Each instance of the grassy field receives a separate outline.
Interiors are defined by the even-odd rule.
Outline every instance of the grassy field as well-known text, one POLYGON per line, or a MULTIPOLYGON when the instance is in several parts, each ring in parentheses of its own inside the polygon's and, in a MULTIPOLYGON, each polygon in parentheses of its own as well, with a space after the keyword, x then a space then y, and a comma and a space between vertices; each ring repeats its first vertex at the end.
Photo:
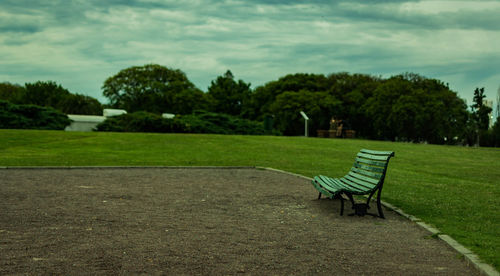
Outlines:
POLYGON ((0 166, 209 166, 258 166, 271 167, 310 176, 321 174, 332 176, 341 176, 351 167, 354 156, 361 148, 396 151, 396 155, 389 166, 382 199, 435 226, 478 254, 482 259, 500 269, 500 149, 472 148, 360 140, 324 139, 296 137, 244 136, 116 133, 83 133, 56 131, 0 130, 0 166))

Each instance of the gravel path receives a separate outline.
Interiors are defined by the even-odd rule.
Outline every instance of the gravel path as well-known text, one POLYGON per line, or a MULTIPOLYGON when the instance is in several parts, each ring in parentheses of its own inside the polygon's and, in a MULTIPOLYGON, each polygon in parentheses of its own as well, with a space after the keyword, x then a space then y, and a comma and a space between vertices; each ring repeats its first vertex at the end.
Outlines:
POLYGON ((429 233, 389 210, 385 210, 386 219, 359 217, 339 216, 339 201, 325 199, 317 200, 317 193, 310 183, 302 178, 278 172, 254 169, 150 168, 80 168, 66 169, 0 169, 0 274, 90 274, 111 274, 225 275, 238 273, 260 275, 312 274, 337 275, 383 274, 402 275, 478 275, 479 273, 443 242, 431 237, 429 233))

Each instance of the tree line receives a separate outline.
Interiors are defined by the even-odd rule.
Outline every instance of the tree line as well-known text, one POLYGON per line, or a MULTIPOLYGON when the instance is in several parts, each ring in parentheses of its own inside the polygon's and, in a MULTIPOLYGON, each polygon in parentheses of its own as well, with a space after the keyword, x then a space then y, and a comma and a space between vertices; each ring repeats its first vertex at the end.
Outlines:
POLYGON ((27 83, 23 86, 6 82, 0 83, 0 99, 15 104, 27 104, 53 108, 63 113, 68 114, 102 115, 103 106, 98 100, 92 97, 84 95, 71 93, 70 91, 53 81, 39 81, 34 83, 27 83))
MULTIPOLYGON (((381 140, 419 142, 439 144, 500 145, 500 124, 498 120, 492 130, 488 128, 490 108, 483 104, 484 88, 474 90, 474 103, 469 109, 465 102, 441 80, 427 78, 410 72, 386 78, 364 74, 334 73, 328 75, 299 73, 287 75, 252 89, 250 84, 235 78, 230 70, 213 80, 205 92, 197 88, 182 71, 155 64, 148 65, 129 67, 106 79, 102 87, 103 95, 110 101, 105 107, 125 109, 130 113, 147 112, 155 114, 168 113, 188 115, 201 111, 223 114, 247 120, 271 123, 276 132, 286 135, 302 135, 304 124, 299 112, 304 111, 310 118, 310 133, 314 135, 319 129, 329 129, 332 118, 342 120, 346 127, 355 131, 358 137, 381 140)), ((90 97, 71 93, 54 82, 37 82, 23 87, 6 83, 0 84, 0 99, 53 107, 65 113, 80 114, 101 114, 103 106, 96 100, 90 97)))

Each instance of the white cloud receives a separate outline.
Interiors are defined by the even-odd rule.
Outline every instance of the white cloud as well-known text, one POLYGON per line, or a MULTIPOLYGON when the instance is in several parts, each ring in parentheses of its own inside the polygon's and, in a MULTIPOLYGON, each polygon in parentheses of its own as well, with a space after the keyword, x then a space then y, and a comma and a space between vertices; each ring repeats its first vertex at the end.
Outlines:
POLYGON ((310 72, 327 74, 342 71, 389 75, 410 71, 447 81, 465 97, 471 95, 470 86, 488 83, 487 92, 495 93, 498 86, 492 63, 500 63, 497 47, 500 43, 500 18, 500 1, 421 1, 368 4, 364 1, 319 3, 304 1, 300 4, 274 4, 250 1, 173 1, 141 0, 132 5, 110 5, 105 2, 82 2, 75 4, 79 14, 72 13, 72 2, 64 2, 66 6, 54 11, 43 6, 24 8, 20 5, 14 9, 0 5, 0 81, 23 82, 50 79, 61 83, 72 91, 89 94, 102 100, 100 88, 104 79, 129 66, 157 63, 186 72, 189 78, 201 89, 206 89, 210 82, 228 69, 232 70, 236 77, 253 83, 253 87, 276 79, 288 73, 310 72))
POLYGON ((152 21, 158 21, 156 20, 169 22, 171 21, 179 23, 188 24, 192 24, 197 22, 198 20, 196 15, 189 11, 170 10, 160 9, 153 9, 148 12, 148 13, 151 17, 152 21))
POLYGON ((417 13, 431 15, 438 15, 442 13, 472 12, 481 11, 486 11, 500 8, 500 2, 496 1, 457 1, 450 0, 446 1, 429 1, 409 2, 403 3, 400 7, 400 11, 410 13, 417 13))

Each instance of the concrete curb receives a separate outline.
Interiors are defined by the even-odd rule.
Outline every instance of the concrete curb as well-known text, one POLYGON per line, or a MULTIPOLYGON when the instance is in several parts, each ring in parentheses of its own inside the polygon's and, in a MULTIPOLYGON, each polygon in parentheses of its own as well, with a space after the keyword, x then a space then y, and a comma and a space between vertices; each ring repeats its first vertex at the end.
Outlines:
POLYGON ((462 255, 467 262, 477 268, 482 274, 490 276, 500 276, 500 273, 492 266, 481 261, 479 257, 471 251, 465 247, 448 235, 444 234, 438 229, 431 226, 427 224, 420 219, 414 216, 407 214, 400 209, 386 202, 382 201, 381 203, 386 207, 393 210, 400 215, 407 218, 412 221, 416 223, 421 227, 425 229, 434 235, 438 238, 446 243, 452 248, 462 255))
POLYGON ((7 167, 3 166, 2 168, 0 165, 0 169, 27 169, 31 170, 42 169, 257 169, 253 166, 18 166, 20 167, 15 166, 7 167))
POLYGON ((256 169, 263 170, 271 171, 275 172, 282 173, 294 176, 305 179, 310 181, 314 180, 313 179, 302 175, 289 172, 281 170, 268 167, 261 167, 257 166, 256 169))
MULTIPOLYGON (((402 210, 387 202, 381 201, 382 205, 415 223, 437 237, 459 253, 464 256, 465 260, 470 264, 471 264, 483 274, 490 276, 500 276, 500 273, 492 266, 481 261, 478 256, 468 249, 449 236, 440 232, 440 230, 427 224, 420 219, 412 215, 406 213, 402 210)), ((271 171, 285 174, 301 178, 312 182, 312 178, 297 174, 281 170, 268 167, 250 166, 58 166, 34 166, 12 167, 2 166, 0 169, 80 169, 145 169, 143 168, 152 169, 254 169, 271 171)))

